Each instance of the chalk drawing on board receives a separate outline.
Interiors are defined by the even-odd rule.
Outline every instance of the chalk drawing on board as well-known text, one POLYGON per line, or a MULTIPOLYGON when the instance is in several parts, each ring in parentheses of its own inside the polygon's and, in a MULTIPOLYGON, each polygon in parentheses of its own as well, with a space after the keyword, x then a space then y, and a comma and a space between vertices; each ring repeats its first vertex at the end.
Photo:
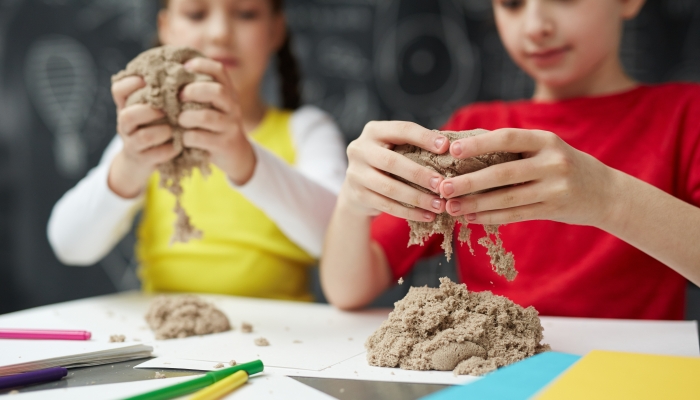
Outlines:
POLYGON ((86 47, 71 37, 54 34, 41 37, 31 44, 25 60, 25 78, 30 97, 41 118, 54 137, 53 147, 57 171, 64 177, 75 178, 84 174, 87 162, 87 149, 81 134, 81 130, 89 114, 97 89, 95 66, 91 55, 86 47))
POLYGON ((461 105, 475 100, 479 84, 480 75, 478 54, 474 51, 468 36, 462 13, 451 0, 439 0, 435 2, 436 13, 420 13, 399 17, 400 0, 392 0, 377 8, 375 31, 375 42, 374 69, 377 80, 377 89, 381 98, 392 110, 417 119, 446 119, 453 110, 461 105))

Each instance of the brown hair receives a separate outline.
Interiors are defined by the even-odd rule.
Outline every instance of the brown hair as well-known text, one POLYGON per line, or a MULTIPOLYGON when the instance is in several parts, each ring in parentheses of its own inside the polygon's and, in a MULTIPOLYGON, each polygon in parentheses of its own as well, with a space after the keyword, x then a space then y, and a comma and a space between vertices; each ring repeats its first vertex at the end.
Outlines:
MULTIPOLYGON (((298 63, 291 49, 291 33, 287 30, 286 38, 277 53, 277 67, 280 79, 280 83, 282 107, 286 109, 294 110, 300 107, 301 103, 300 83, 301 77, 298 63)), ((284 6, 284 0, 271 0, 272 8, 275 13, 282 13, 284 6)), ((170 0, 160 0, 160 4, 161 8, 167 8, 170 0)))

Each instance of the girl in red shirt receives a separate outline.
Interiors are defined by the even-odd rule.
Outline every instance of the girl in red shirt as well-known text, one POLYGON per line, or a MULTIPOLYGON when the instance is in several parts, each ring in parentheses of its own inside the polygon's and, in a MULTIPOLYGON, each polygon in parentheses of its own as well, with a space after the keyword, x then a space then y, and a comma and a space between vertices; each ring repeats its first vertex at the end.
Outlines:
POLYGON ((410 231, 405 220, 432 221, 442 211, 467 218, 470 224, 507 224, 500 231, 507 250, 513 252, 519 274, 512 283, 492 272, 484 248, 473 257, 465 246, 457 246, 458 274, 472 291, 490 290, 525 306, 534 306, 541 314, 586 317, 682 319, 686 279, 700 284, 700 84, 640 85, 624 72, 619 55, 623 22, 636 16, 645 0, 493 0, 499 34, 512 59, 536 81, 536 90, 531 101, 478 103, 458 110, 444 127, 447 131, 486 128, 492 132, 450 143, 443 135, 408 122, 371 122, 348 149, 349 168, 328 233, 321 268, 321 280, 329 302, 346 310, 366 305, 408 271, 418 258, 439 253, 442 237, 433 237, 423 246, 407 246, 410 231), (518 152, 523 159, 448 179, 391 151, 395 145, 410 143, 440 155, 447 151, 459 159, 497 151, 518 152), (427 195, 389 176, 389 172, 433 191, 427 195), (465 196, 471 193, 498 187, 505 187, 485 193, 465 196))

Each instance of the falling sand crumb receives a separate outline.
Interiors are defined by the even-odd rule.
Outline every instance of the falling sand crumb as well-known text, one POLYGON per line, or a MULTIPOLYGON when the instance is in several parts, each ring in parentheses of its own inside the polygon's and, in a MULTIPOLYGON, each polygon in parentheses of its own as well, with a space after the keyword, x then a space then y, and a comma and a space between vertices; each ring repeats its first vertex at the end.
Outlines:
POLYGON ((125 69, 112 77, 113 83, 130 76, 141 76, 147 85, 134 92, 127 100, 126 105, 139 104, 147 104, 156 109, 162 110, 166 117, 157 121, 151 125, 167 123, 173 128, 173 145, 176 151, 181 152, 174 159, 159 166, 160 178, 160 185, 172 193, 176 199, 174 211, 177 217, 171 242, 187 242, 191 239, 202 238, 202 232, 191 225, 189 217, 180 202, 183 191, 181 180, 191 175, 194 168, 198 168, 203 176, 211 174, 208 153, 203 150, 183 147, 183 136, 184 128, 177 123, 181 111, 210 108, 210 105, 197 103, 182 103, 179 98, 180 91, 185 85, 197 81, 213 81, 210 76, 191 72, 184 68, 184 63, 191 59, 202 55, 195 50, 185 47, 163 46, 145 51, 129 62, 125 69))
POLYGON ((404 283, 404 280, 401 276, 398 281, 398 284, 401 285, 404 283))
POLYGON ((241 331, 244 333, 250 333, 253 331, 253 327, 252 324, 245 322, 244 321, 241 325, 241 331))
POLYGON ((257 337, 254 341, 255 345, 260 346, 269 346, 270 342, 269 344, 268 340, 262 337, 258 338, 257 337))
POLYGON ((237 365, 237 362, 235 360, 231 360, 230 362, 229 360, 229 366, 233 366, 237 365))
MULTIPOLYGON (((496 152, 460 160, 453 158, 449 152, 439 155, 412 145, 405 144, 396 147, 394 151, 405 156, 411 160, 448 178, 474 172, 498 164, 518 160, 520 156, 514 153, 496 152)), ((439 233, 443 235, 442 247, 449 262, 451 258, 453 233, 457 222, 461 225, 458 237, 460 243, 467 243, 472 254, 475 254, 470 240, 471 232, 467 220, 463 217, 454 217, 445 212, 437 215, 433 222, 408 221, 410 228, 409 246, 416 244, 422 245, 431 235, 439 233)), ((485 226, 486 236, 477 242, 487 248, 487 253, 490 257, 492 266, 497 273, 512 281, 517 273, 514 267, 514 259, 512 253, 506 253, 498 233, 498 226, 485 226), (495 241, 491 240, 490 235, 495 236, 495 241)), ((489 132, 481 129, 456 132, 452 131, 441 131, 440 133, 452 141, 489 132)), ((427 189, 398 177, 397 178, 426 193, 433 193, 427 189)))
POLYGON ((222 363, 218 363, 212 368, 219 369, 224 367, 224 364, 222 363))
POLYGON ((163 373, 159 372, 155 372, 155 379, 162 379, 166 378, 166 375, 163 373))
POLYGON ((145 317, 146 321, 154 332, 157 339, 183 338, 198 335, 203 335, 227 331, 231 329, 229 321, 225 314, 211 304, 194 295, 181 295, 177 296, 161 296, 154 299, 145 317))
POLYGON ((549 346, 541 344, 543 330, 537 312, 533 307, 523 308, 504 297, 495 295, 488 291, 480 292, 469 292, 464 284, 456 284, 448 278, 440 278, 441 284, 439 288, 411 287, 405 298, 395 303, 395 308, 377 331, 368 338, 365 344, 368 363, 373 366, 394 367, 411 370, 452 370, 457 375, 481 375, 539 353, 549 350, 549 346))
POLYGON ((109 341, 110 343, 123 342, 125 341, 125 335, 111 335, 109 339, 109 341))

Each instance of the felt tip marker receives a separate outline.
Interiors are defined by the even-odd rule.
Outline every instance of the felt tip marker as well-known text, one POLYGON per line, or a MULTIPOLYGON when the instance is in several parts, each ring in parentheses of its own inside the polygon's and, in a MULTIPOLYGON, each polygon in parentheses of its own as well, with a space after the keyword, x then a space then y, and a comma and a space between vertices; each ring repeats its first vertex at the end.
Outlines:
POLYGON ((49 330, 27 329, 8 329, 0 328, 0 339, 22 339, 45 340, 89 340, 91 337, 91 333, 87 331, 77 330, 49 330))

